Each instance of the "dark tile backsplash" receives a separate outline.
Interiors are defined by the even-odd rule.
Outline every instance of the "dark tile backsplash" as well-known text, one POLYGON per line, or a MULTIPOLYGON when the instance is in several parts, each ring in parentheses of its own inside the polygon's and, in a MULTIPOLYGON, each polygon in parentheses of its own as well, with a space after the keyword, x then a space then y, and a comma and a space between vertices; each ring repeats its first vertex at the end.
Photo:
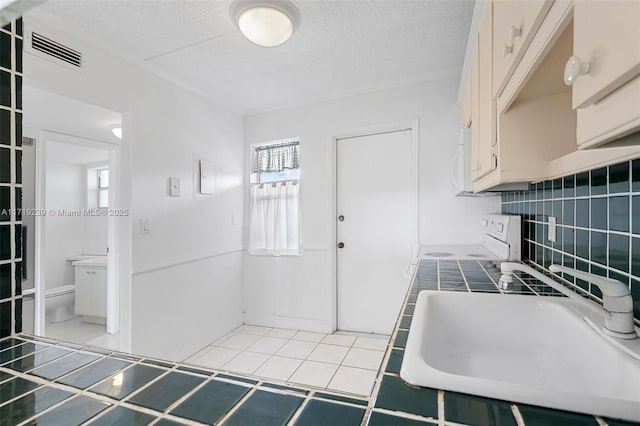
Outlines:
POLYGON ((22 105, 22 21, 18 20, 0 29, 0 276, 0 338, 8 336, 22 331, 22 305, 21 286, 10 277, 20 277, 21 235, 21 218, 15 210, 21 206, 21 181, 22 153, 21 149, 22 121, 21 109, 22 105))
MULTIPOLYGON (((616 279, 630 286, 634 302, 635 318, 640 320, 640 159, 623 162, 554 180, 532 184, 529 191, 502 193, 502 213, 522 215, 523 219, 523 258, 546 268, 555 263, 616 279), (548 232, 548 219, 552 215, 557 221, 556 242, 550 242, 548 232)), ((565 278, 594 295, 601 298, 600 290, 586 282, 567 276, 565 278)))

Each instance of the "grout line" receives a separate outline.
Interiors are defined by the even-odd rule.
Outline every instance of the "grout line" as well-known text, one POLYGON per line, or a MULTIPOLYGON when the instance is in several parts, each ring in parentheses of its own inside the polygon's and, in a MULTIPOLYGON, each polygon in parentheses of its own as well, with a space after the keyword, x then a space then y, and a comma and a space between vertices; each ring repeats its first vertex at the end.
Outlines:
POLYGON ((525 426, 525 423, 523 418, 517 406, 517 405, 512 403, 510 406, 511 406, 511 410, 516 422, 517 426, 525 426))
POLYGON ((438 390, 437 393, 437 403, 438 415, 439 425, 444 425, 445 421, 445 416, 444 395, 444 391, 442 390, 438 390))

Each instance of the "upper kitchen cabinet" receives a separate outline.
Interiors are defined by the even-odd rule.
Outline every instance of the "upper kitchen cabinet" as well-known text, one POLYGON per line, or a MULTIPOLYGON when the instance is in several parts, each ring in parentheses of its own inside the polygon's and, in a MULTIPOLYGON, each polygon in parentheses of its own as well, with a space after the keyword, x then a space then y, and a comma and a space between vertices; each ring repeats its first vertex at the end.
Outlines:
POLYGON ((574 43, 573 54, 567 63, 564 76, 566 83, 572 86, 572 107, 578 111, 577 142, 580 148, 591 148, 603 146, 607 143, 640 129, 640 1, 600 1, 576 0, 574 4, 574 43))
POLYGON ((498 96, 507 82, 507 78, 513 71, 531 42, 553 2, 552 0, 520 0, 512 1, 500 0, 493 2, 493 96, 498 96))

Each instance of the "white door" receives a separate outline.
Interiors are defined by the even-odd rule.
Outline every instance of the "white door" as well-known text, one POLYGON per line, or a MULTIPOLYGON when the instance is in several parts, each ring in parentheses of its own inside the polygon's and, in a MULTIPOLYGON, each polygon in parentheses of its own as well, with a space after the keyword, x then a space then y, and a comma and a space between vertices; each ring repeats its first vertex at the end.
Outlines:
POLYGON ((395 132, 341 139, 337 140, 337 309, 339 330, 386 334, 391 333, 409 283, 404 275, 411 258, 412 225, 411 158, 411 129, 395 132))

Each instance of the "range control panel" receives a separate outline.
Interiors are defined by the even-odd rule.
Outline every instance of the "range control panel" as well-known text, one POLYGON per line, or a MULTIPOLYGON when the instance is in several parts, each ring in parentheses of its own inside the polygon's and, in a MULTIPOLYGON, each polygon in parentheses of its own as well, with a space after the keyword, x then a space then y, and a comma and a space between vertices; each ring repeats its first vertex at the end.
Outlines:
POLYGON ((517 241, 519 245, 521 234, 521 216, 513 215, 486 215, 481 221, 481 226, 484 233, 497 239, 511 244, 517 241))

